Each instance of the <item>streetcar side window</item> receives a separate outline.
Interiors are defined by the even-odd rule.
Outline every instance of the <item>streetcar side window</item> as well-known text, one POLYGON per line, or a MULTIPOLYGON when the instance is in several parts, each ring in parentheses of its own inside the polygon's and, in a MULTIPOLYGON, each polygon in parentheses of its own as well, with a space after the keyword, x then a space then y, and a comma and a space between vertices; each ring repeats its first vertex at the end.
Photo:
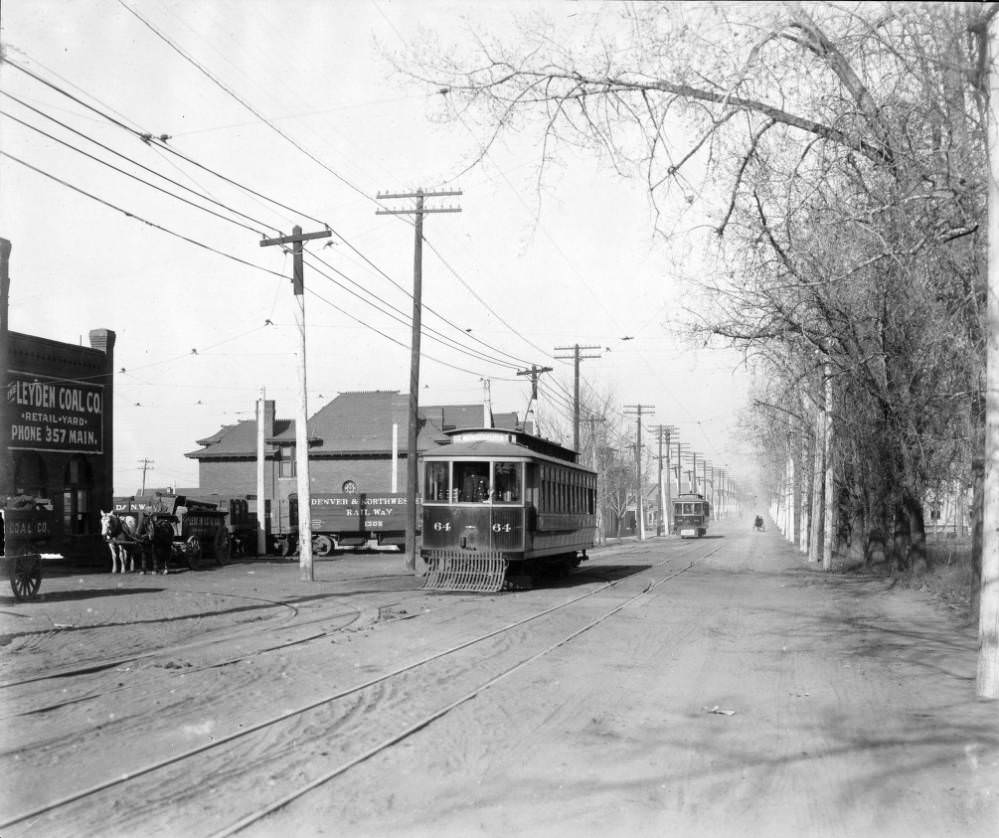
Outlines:
POLYGON ((494 502, 501 503, 520 503, 522 495, 521 478, 521 467, 519 462, 494 462, 494 502))
POLYGON ((445 462, 427 462, 425 470, 424 497, 430 502, 445 502, 450 500, 449 463, 445 462))
POLYGON ((489 483, 490 465, 489 461, 475 462, 465 462, 455 461, 454 466, 454 484, 458 491, 458 502, 484 502, 490 500, 490 487, 489 483))

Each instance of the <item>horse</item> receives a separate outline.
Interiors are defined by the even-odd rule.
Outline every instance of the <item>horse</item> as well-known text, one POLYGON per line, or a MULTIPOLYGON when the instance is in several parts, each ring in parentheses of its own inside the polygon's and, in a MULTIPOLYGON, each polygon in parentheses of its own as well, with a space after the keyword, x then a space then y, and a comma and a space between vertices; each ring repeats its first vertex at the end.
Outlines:
POLYGON ((148 515, 143 522, 140 534, 140 541, 142 545, 142 556, 141 573, 145 575, 147 568, 147 558, 151 567, 151 572, 155 575, 158 571, 164 575, 168 574, 168 565, 173 546, 174 530, 170 520, 177 521, 172 515, 167 518, 154 515, 148 515), (158 565, 162 569, 157 571, 158 565))
POLYGON ((131 573, 135 571, 134 551, 140 547, 139 528, 135 517, 131 515, 120 517, 113 511, 107 512, 101 511, 101 533, 109 548, 112 560, 112 573, 126 573, 126 562, 129 566, 131 573))

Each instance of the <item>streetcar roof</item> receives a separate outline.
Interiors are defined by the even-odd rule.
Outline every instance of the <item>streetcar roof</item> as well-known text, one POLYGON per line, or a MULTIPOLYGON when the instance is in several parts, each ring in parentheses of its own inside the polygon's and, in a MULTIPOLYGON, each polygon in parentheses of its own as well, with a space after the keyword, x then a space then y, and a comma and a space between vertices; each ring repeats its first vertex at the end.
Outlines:
POLYGON ((591 471, 577 463, 578 453, 550 440, 545 440, 522 431, 490 428, 453 429, 446 432, 451 439, 451 443, 423 453, 424 460, 444 460, 466 458, 525 458, 542 460, 585 471, 591 471))

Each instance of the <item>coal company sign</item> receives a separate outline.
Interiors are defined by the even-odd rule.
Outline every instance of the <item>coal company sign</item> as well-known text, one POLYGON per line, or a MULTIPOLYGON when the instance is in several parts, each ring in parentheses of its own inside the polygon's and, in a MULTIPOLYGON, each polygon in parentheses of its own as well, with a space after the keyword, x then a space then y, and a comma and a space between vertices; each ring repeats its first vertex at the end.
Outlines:
POLYGON ((8 376, 7 391, 7 441, 10 449, 21 449, 101 453, 103 449, 103 428, 104 394, 102 385, 70 381, 11 371, 8 376))

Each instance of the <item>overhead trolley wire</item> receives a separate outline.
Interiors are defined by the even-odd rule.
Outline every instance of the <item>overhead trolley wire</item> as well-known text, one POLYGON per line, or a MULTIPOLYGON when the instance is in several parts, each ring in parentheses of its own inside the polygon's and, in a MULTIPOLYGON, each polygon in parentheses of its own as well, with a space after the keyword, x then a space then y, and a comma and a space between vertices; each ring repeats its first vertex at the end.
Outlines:
MULTIPOLYGON (((487 362, 516 369, 516 366, 496 358, 492 358, 476 351, 462 346, 435 329, 424 326, 421 331, 427 337, 442 343, 447 340, 446 345, 465 354, 487 362)), ((383 303, 391 310, 398 313, 398 317, 382 309, 369 300, 362 297, 358 293, 327 274, 313 264, 312 268, 333 284, 365 303, 381 311, 404 325, 411 325, 411 321, 404 312, 388 303, 383 303)), ((342 271, 317 257, 313 254, 309 254, 312 258, 358 287, 363 287, 342 271)))
MULTIPOLYGON (((311 289, 306 288, 309 293, 332 308, 351 318, 356 322, 408 351, 409 345, 358 319, 357 317, 311 289)), ((421 357, 452 369, 479 377, 482 377, 480 372, 461 367, 435 357, 421 353, 421 357)))
MULTIPOLYGON (((150 134, 147 134, 130 127, 120 120, 113 117, 92 106, 58 86, 51 83, 40 76, 21 66, 15 62, 5 59, 5 61, 34 79, 105 119, 115 125, 127 131, 131 134, 139 138, 145 143, 154 148, 158 148, 166 151, 210 174, 224 181, 257 197, 267 201, 290 212, 299 214, 303 217, 313 221, 330 230, 367 264, 373 269, 386 279, 395 287, 407 296, 411 298, 412 294, 396 282, 332 226, 306 213, 300 211, 288 206, 245 185, 226 176, 221 173, 202 164, 178 151, 160 139, 150 134)), ((522 360, 503 351, 489 345, 474 335, 470 335, 459 326, 442 315, 429 306, 425 306, 426 310, 433 314, 439 318, 464 336, 473 340, 480 344, 489 348, 516 361, 522 360)), ((467 353, 481 354, 470 348, 464 348, 467 353)), ((271 225, 264 225, 271 229, 281 232, 278 228, 271 225)), ((513 365, 500 361, 494 361, 494 363, 499 363, 508 366, 513 365)), ((166 179, 176 183, 162 175, 158 175, 166 179)), ((222 87, 227 93, 231 92, 222 87)), ((237 98, 237 101, 243 102, 237 98)), ((183 188, 187 188, 179 184, 183 188)), ((284 136, 283 132, 280 132, 284 136)))
MULTIPOLYGON (((122 0, 117 0, 120 4, 174 51, 191 64, 223 91, 308 158, 362 197, 383 209, 383 204, 325 163, 261 113, 255 107, 213 75, 209 70, 122 0)), ((512 332, 534 348, 546 355, 543 350, 533 344, 521 335, 492 309, 460 276, 454 268, 450 266, 439 252, 424 236, 424 240, 430 248, 469 292, 512 332)), ((340 238, 356 253, 373 267, 372 263, 332 227, 326 223, 327 228, 334 232, 340 238)), ((458 326, 427 307, 430 311, 453 327, 460 330, 458 326)), ((398 285, 379 269, 374 268, 404 293, 408 293, 398 285)), ((507 355, 512 359, 525 364, 529 362, 515 356, 507 355)), ((413 225, 411 221, 397 216, 406 223, 413 225)), ((312 217, 316 223, 325 224, 312 217)), ((483 342, 473 335, 473 339, 483 342)))

